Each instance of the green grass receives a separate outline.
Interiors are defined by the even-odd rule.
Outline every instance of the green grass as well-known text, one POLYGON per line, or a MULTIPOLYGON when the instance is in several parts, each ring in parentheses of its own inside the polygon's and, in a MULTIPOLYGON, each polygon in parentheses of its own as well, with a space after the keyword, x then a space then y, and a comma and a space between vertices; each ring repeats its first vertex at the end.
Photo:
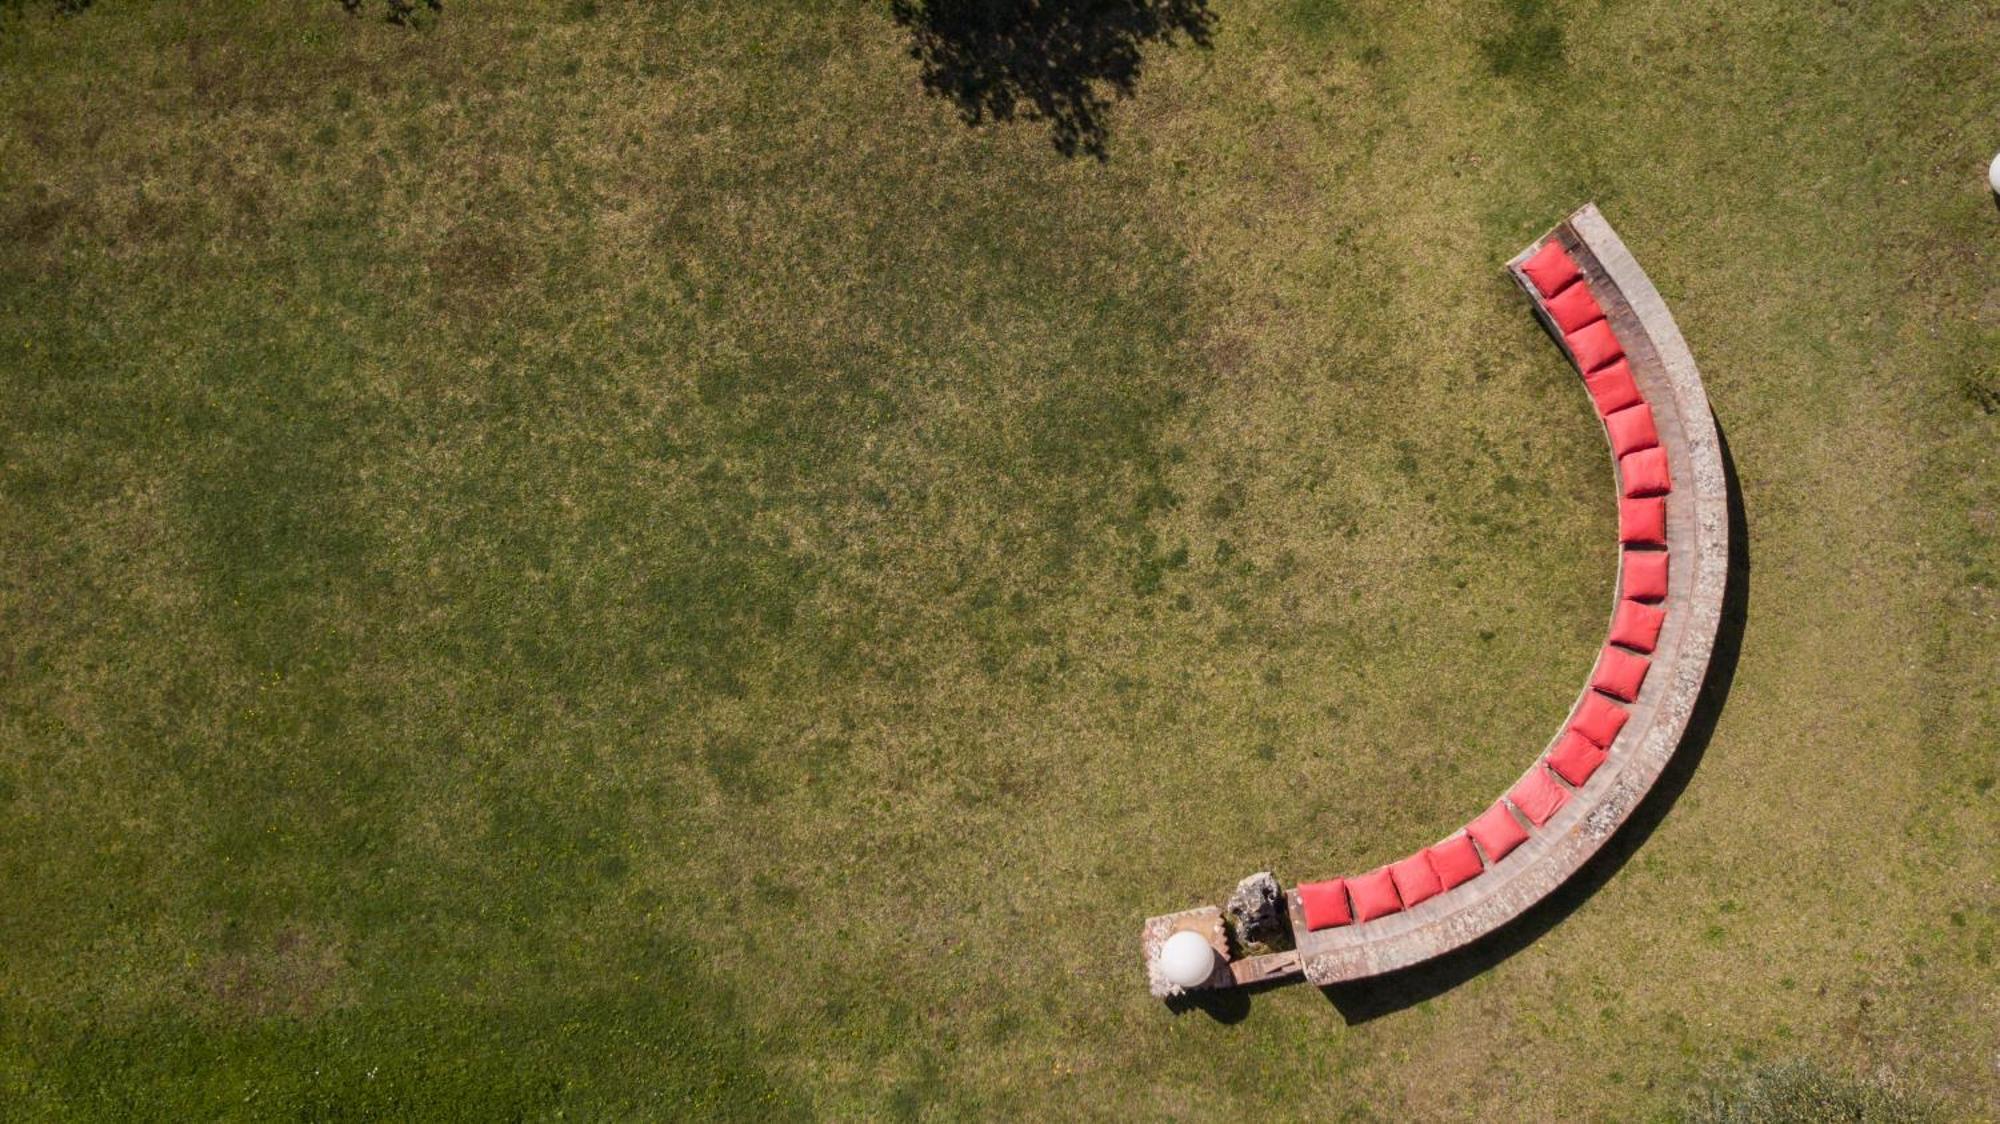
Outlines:
POLYGON ((1112 122, 1109 162, 1061 160, 1032 122, 973 131, 923 95, 885 4, 452 6, 417 29, 316 6, 100 3, 71 16, 31 3, 0 12, 0 1057, 0 1105, 19 1118, 672 1116, 1594 1118, 1674 1115, 1717 1071, 1804 1058, 1975 1118, 2000 1099, 1994 995, 1999 486, 1994 398, 2000 217, 1981 181, 2000 107, 1988 81, 2000 26, 1980 5, 1220 3, 1213 51, 1159 50, 1112 122), (1586 403, 1499 264, 1585 199, 1598 200, 1667 296, 1701 365, 1740 472, 1753 574, 1739 667, 1711 742, 1672 812, 1612 879, 1549 932, 1453 990, 1356 1024, 1306 986, 1259 994, 1241 1022, 1172 1014, 1145 995, 1135 945, 1143 916, 1218 898, 1252 869, 1294 880, 1371 866, 1431 840, 1493 798, 1557 724, 1601 637, 1615 559, 1607 464, 1586 403))

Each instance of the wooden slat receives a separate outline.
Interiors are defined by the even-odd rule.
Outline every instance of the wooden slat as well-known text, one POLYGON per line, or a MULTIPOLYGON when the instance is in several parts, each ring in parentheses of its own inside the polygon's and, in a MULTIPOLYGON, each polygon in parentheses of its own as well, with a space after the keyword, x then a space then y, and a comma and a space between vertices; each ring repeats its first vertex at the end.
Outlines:
POLYGON ((1302 970, 1302 961, 1296 950, 1249 957, 1232 962, 1229 966, 1234 982, 1238 986, 1269 982, 1300 974, 1302 970))

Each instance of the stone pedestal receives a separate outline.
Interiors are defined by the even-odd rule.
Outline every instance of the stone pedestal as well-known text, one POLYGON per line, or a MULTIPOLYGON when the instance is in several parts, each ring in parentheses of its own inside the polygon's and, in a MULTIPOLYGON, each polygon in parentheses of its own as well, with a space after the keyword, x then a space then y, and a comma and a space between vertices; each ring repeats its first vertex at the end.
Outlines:
POLYGON ((1233 986, 1235 981, 1229 966, 1223 914, 1221 908, 1209 906, 1148 918, 1142 928, 1142 947, 1151 993, 1154 997, 1165 998, 1183 994, 1188 990, 1201 990, 1233 986), (1181 931, 1191 931, 1200 934, 1216 952, 1216 967, 1208 982, 1191 989, 1184 989, 1165 977, 1159 966, 1160 951, 1168 938, 1181 931))

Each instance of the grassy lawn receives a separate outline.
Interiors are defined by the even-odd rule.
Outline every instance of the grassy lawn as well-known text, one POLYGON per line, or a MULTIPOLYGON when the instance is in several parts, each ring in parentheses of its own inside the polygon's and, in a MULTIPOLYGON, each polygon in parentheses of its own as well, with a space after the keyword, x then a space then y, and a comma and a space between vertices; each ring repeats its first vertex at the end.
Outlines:
POLYGON ((1701 1081, 1792 1058, 1977 1119, 2000 1101, 2000 217, 1982 174, 2000 140, 2000 11, 1987 4, 1215 0, 1211 46, 1150 47, 1136 95, 1111 113, 1104 160, 1059 155, 1041 122, 970 127, 926 93, 887 2, 453 4, 415 28, 321 4, 101 2, 73 16, 32 0, 0 14, 0 1117, 641 1117, 1623 1119, 1673 1116, 1701 1081), (1468 818, 1510 782, 1560 721, 1603 636, 1615 560, 1610 474, 1588 402, 1500 265, 1572 207, 1596 199, 1677 313, 1735 457, 1749 534, 1749 596, 1733 687, 1679 799, 1614 874, 1453 986, 1394 980, 1362 1006, 1299 984, 1221 1020, 1149 999, 1135 949, 1143 916, 1218 899, 1253 869, 1296 882, 1396 858, 1468 818))

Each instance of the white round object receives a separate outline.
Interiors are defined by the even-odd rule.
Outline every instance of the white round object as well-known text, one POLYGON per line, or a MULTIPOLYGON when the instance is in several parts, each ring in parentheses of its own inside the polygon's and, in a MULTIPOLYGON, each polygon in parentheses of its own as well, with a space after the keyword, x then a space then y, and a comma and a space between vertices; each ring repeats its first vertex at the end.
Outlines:
POLYGON ((2000 195, 2000 154, 1996 154, 1993 161, 1989 167, 1989 183, 1995 193, 2000 195))
POLYGON ((1209 943, 1198 933, 1184 930, 1171 935, 1162 947, 1159 956, 1162 973, 1173 983, 1184 988, 1192 988, 1205 983, 1214 975, 1215 953, 1209 943))

